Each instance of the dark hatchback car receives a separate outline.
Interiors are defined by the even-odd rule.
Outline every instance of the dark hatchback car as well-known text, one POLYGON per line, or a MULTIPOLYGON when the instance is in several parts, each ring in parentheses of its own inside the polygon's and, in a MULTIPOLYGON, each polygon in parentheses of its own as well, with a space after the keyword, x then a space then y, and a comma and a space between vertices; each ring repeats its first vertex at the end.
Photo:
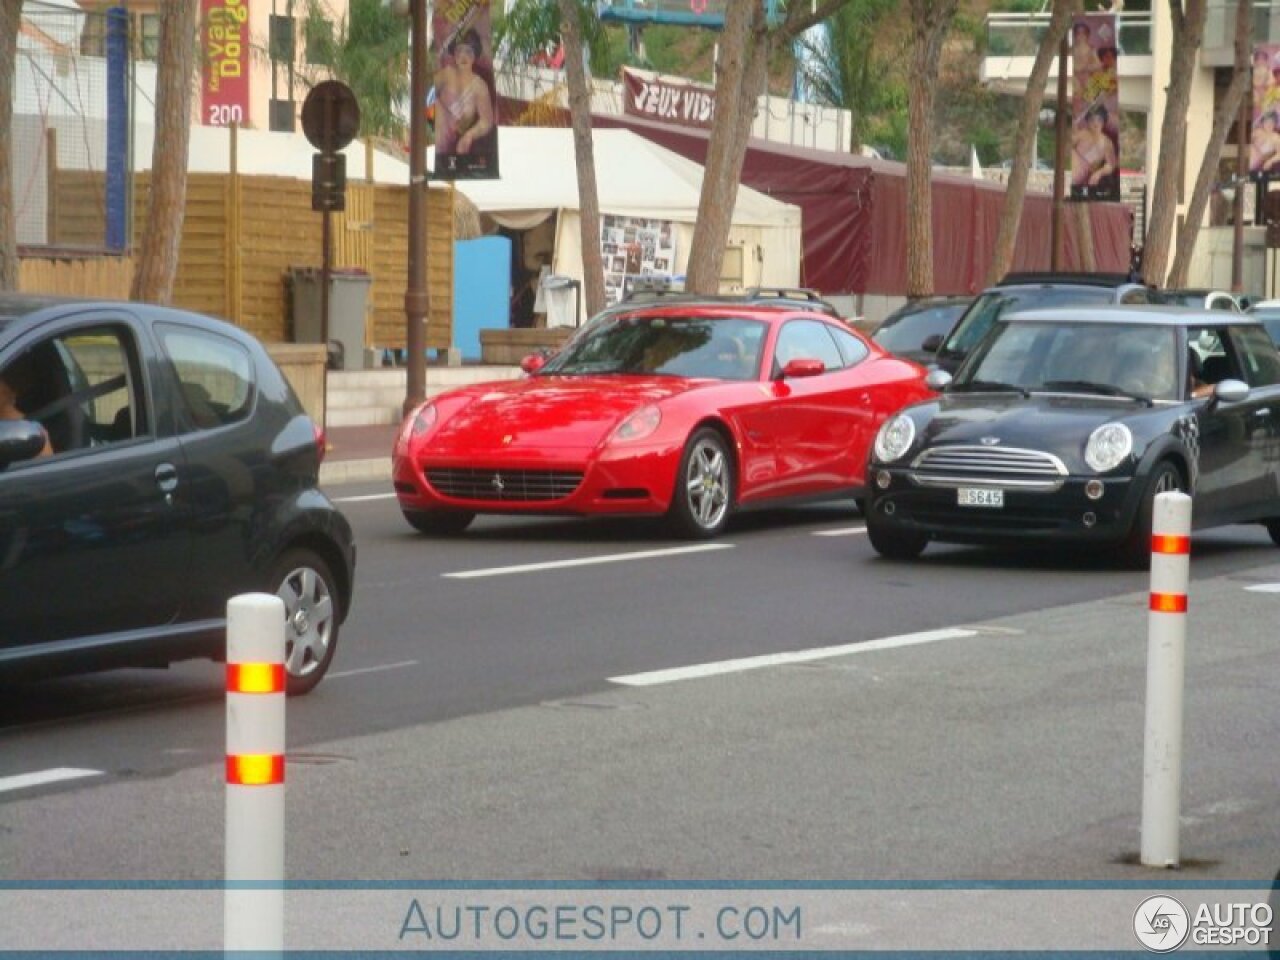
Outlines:
POLYGON ((16 396, 19 419, 0 419, 0 678, 8 680, 121 667, 160 667, 185 658, 225 658, 225 608, 229 597, 254 590, 277 594, 286 602, 287 688, 293 694, 310 691, 329 668, 352 598, 355 551, 350 523, 317 487, 323 439, 259 341, 232 325, 182 311, 133 303, 82 302, 0 295, 0 376, 16 396))
POLYGON ((910 302, 887 316, 871 337, 883 348, 900 357, 925 365, 932 363, 936 352, 967 308, 973 301, 973 297, 937 297, 910 302))
POLYGON ((1127 274, 1089 273, 1010 273, 996 286, 982 292, 960 318, 933 358, 933 363, 949 373, 954 373, 971 350, 979 344, 991 329, 997 318, 1015 311, 1074 305, 1146 304, 1162 302, 1158 291, 1130 280, 1127 274))
POLYGON ((950 383, 944 372, 931 374, 930 383, 944 392, 936 399, 909 407, 883 425, 875 441, 868 472, 867 532, 875 550, 894 559, 918 556, 930 540, 983 543, 1053 540, 1106 545, 1136 564, 1147 557, 1154 496, 1176 488, 1193 494, 1193 523, 1196 529, 1235 523, 1262 523, 1280 545, 1280 354, 1260 323, 1245 316, 1154 307, 1035 310, 1003 317, 950 383))

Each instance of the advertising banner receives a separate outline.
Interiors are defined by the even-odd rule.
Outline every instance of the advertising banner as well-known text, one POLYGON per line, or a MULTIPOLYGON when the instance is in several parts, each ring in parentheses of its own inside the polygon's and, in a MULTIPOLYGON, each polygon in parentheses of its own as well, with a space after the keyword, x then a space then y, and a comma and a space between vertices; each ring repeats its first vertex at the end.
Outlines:
POLYGON ((628 114, 656 121, 709 129, 713 122, 715 101, 714 88, 624 67, 622 71, 624 92, 624 111, 628 114))
POLYGON ((602 216, 601 245, 607 305, 614 305, 630 293, 637 277, 669 277, 675 272, 676 234, 674 225, 671 221, 608 215, 602 216))
POLYGON ((201 99, 201 122, 205 125, 217 126, 244 125, 249 122, 250 88, 250 48, 248 28, 249 0, 201 0, 201 42, 202 64, 201 99))
POLYGON ((1261 44, 1254 47, 1252 64, 1253 104, 1249 172, 1255 180, 1267 180, 1280 174, 1280 44, 1261 44))
POLYGON ((492 60, 493 51, 489 0, 445 0, 435 3, 433 17, 433 50, 437 67, 434 80, 435 178, 444 180, 493 179, 498 178, 498 112, 492 60))
POLYGON ((1115 14, 1076 14, 1073 20, 1071 39, 1073 89, 1071 142, 1072 148, 1072 175, 1071 198, 1081 200, 1118 201, 1120 197, 1119 138, 1119 107, 1117 69, 1118 52, 1115 14))

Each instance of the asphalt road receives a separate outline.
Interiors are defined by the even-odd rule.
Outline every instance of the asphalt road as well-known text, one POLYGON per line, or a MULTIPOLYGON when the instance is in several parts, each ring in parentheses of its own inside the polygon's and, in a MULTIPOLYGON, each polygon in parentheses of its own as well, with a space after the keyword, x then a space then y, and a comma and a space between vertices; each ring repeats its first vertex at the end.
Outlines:
MULTIPOLYGON (((325 799, 300 822, 303 876, 769 876, 1026 875, 1033 828, 1082 817, 1095 829, 1108 819, 1074 809, 1095 794, 1092 747, 1067 757, 1073 785, 1017 829, 1015 849, 990 852, 1001 823, 965 793, 965 771, 924 745, 938 720, 928 705, 978 690, 978 703, 945 708, 984 742, 963 747, 1010 781, 1001 788, 1011 802, 1028 802, 1046 787, 1020 735, 1007 756, 1000 745, 1010 728, 1031 732, 1078 726, 1086 741, 1107 742, 1114 713, 1132 720, 1133 690, 1110 697, 1121 677, 1141 676, 1144 574, 1104 568, 1092 558, 934 546, 916 564, 887 563, 873 554, 851 504, 825 505, 743 517, 722 540, 699 546, 667 539, 643 522, 483 518, 459 540, 430 540, 412 532, 379 487, 345 486, 331 491, 353 521, 360 546, 357 596, 332 673, 312 696, 289 702, 290 789, 325 783, 325 799), (825 788, 790 810, 791 784, 812 786, 843 750, 820 720, 847 709, 839 686, 812 686, 840 672, 792 667, 781 684, 752 677, 635 689, 613 681, 651 671, 870 641, 974 624, 983 643, 1034 632, 1040 622, 1071 630, 1078 622, 1092 624, 1079 645, 1044 641, 1003 651, 977 650, 968 630, 923 646, 870 652, 886 666, 853 674, 868 683, 879 738, 853 750, 881 784, 865 795, 866 813, 952 805, 973 817, 969 842, 932 835, 958 825, 923 823, 877 845, 856 865, 823 844, 822 831, 842 833, 839 796, 825 788), (492 842, 471 846, 462 830, 438 841, 409 825, 428 812, 442 818, 506 811, 492 842), (684 853, 650 864, 648 816, 681 832, 684 853), (776 755, 756 768, 772 731, 781 731, 793 779, 775 780, 776 755), (560 831, 585 830, 583 850, 542 846, 539 823, 560 831), (1124 643, 1107 636, 1107 620, 1124 612, 1124 643), (911 748, 895 749, 894 723, 911 748), (618 783, 597 780, 613 764, 618 783)), ((59 680, 4 691, 0 705, 0 780, 60 767, 93 772, 76 778, 0 792, 0 872, 7 877, 217 877, 218 788, 223 742, 222 675, 215 665, 195 663, 160 672, 133 671, 59 680), (125 824, 145 833, 164 822, 187 834, 183 842, 140 846, 125 824), (134 823, 131 810, 157 811, 134 823)), ((1231 597, 1250 582, 1275 579, 1280 555, 1260 528, 1232 528, 1195 537, 1192 577, 1231 597)), ((1235 666, 1264 650, 1271 680, 1225 710, 1250 743, 1275 738, 1276 712, 1257 712, 1250 697, 1274 697, 1275 650, 1262 625, 1275 623, 1270 607, 1257 607, 1258 626, 1219 653, 1235 666)), ((1236 751, 1241 817, 1275 816, 1255 803, 1259 776, 1274 793, 1275 769, 1254 772, 1249 748, 1236 751)), ((1109 811, 1132 785, 1116 783, 1098 797, 1109 811)), ((1125 843, 1107 836, 1111 856, 1123 858, 1125 843)), ((844 772, 838 782, 857 792, 857 773, 844 772)))

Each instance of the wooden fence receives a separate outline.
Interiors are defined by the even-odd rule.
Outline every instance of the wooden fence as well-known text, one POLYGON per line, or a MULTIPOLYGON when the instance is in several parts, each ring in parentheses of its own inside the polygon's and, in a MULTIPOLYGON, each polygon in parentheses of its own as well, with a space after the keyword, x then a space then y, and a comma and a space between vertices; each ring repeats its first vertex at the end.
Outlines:
MULTIPOLYGON (((193 173, 188 175, 186 207, 174 294, 175 305, 232 320, 267 343, 293 340, 285 279, 291 267, 321 267, 322 216, 311 210, 311 182, 279 177, 193 173)), ((332 215, 332 262, 335 269, 362 269, 372 277, 366 323, 366 345, 401 349, 407 344, 403 296, 407 279, 408 187, 349 180, 345 212, 332 215)), ((427 236, 429 313, 425 341, 427 348, 440 349, 452 346, 452 303, 454 191, 438 187, 428 191, 427 236)), ((93 247, 101 245, 103 174, 59 169, 54 174, 50 245, 93 247)), ((99 260, 57 261, 42 259, 23 261, 20 284, 22 291, 127 298, 133 263, 108 264, 99 260)), ((134 175, 133 250, 139 246, 148 203, 150 172, 134 175)))

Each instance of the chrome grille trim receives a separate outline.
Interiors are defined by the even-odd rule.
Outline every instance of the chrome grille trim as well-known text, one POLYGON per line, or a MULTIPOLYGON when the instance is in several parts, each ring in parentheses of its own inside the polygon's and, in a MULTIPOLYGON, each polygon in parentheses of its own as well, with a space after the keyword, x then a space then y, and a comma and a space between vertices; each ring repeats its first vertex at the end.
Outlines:
POLYGON ((995 487, 1035 491, 1054 491, 1061 488, 1068 474, 1065 464, 1056 456, 1043 451, 997 446, 956 445, 928 448, 911 462, 909 476, 918 486, 953 488, 963 486, 995 487))
POLYGON ((465 500, 496 502, 537 502, 561 500, 570 496, 579 488, 584 476, 581 471, 486 468, 436 468, 426 468, 425 475, 428 483, 442 495, 465 500))

